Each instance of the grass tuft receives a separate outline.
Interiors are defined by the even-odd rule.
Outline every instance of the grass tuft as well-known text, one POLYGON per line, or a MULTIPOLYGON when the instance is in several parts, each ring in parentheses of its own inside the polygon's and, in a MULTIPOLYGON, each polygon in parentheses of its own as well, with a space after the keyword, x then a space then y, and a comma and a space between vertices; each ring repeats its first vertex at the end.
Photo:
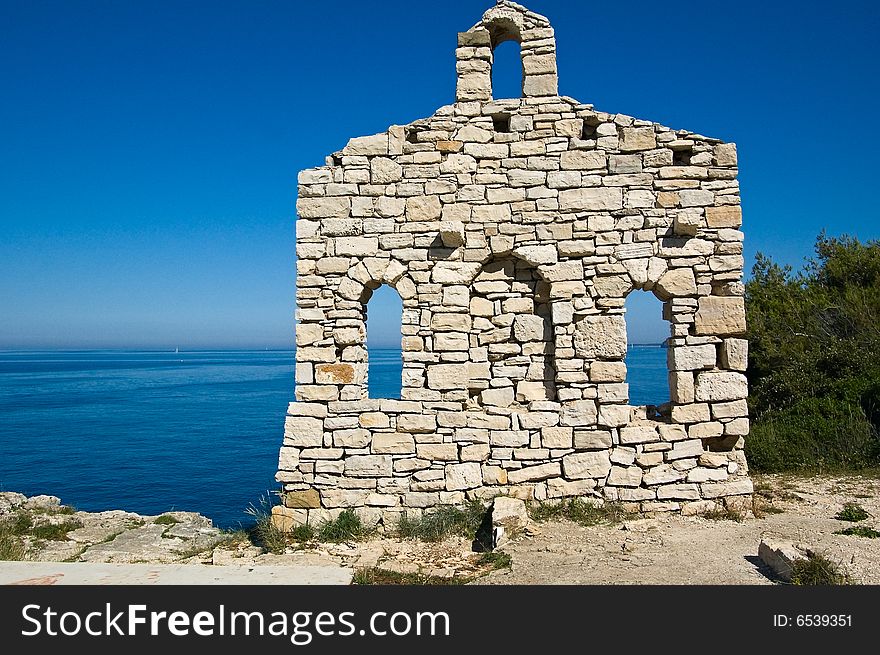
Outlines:
POLYGON ((725 507, 717 507, 702 514, 702 517, 711 520, 727 520, 739 523, 744 521, 744 517, 742 513, 733 508, 724 506, 725 507))
POLYGON ((413 585, 446 586, 460 585, 470 581, 470 577, 445 577, 433 576, 421 573, 406 573, 394 572, 374 567, 355 570, 352 582, 355 585, 413 585))
POLYGON ((66 520, 57 524, 48 523, 33 527, 30 534, 36 539, 55 541, 65 541, 69 532, 82 527, 82 523, 77 520, 66 520))
POLYGON ((854 526, 835 532, 837 534, 851 536, 857 536, 867 538, 880 538, 880 532, 867 526, 860 526, 854 526))
POLYGON ((365 527, 357 514, 352 509, 346 509, 335 519, 326 521, 319 526, 317 533, 317 537, 319 541, 337 543, 347 541, 356 541, 361 539, 367 535, 368 531, 365 527))
POLYGON ((489 566, 492 570, 509 569, 512 567, 512 557, 508 553, 497 551, 483 553, 477 558, 476 563, 481 566, 489 566))
POLYGON ((487 510, 483 504, 476 500, 472 500, 462 507, 452 506, 442 506, 427 512, 416 518, 411 518, 404 514, 400 517, 397 528, 398 536, 403 539, 416 539, 429 542, 438 542, 450 536, 461 536, 474 539, 484 520, 487 510))
POLYGON ((154 524, 165 525, 173 526, 181 522, 175 517, 171 515, 167 514, 163 514, 154 520, 154 524))
POLYGON ((601 524, 616 524, 621 522, 628 516, 626 511, 619 503, 607 502, 600 504, 594 504, 578 499, 570 499, 557 502, 541 502, 537 504, 530 505, 529 510, 533 520, 540 522, 556 519, 566 519, 584 526, 591 526, 601 524))
POLYGON ((849 577, 842 571, 837 563, 817 553, 809 553, 807 558, 795 560, 792 565, 791 583, 800 586, 834 586, 850 584, 849 577))
POLYGON ((838 520, 852 522, 858 522, 869 518, 869 513, 857 503, 848 502, 844 504, 843 509, 834 517, 838 520))

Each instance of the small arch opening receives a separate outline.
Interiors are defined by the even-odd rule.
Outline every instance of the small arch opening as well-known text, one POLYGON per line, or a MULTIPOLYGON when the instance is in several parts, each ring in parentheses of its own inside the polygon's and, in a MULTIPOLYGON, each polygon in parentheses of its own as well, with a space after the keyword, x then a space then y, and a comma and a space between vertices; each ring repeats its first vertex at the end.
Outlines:
POLYGON ((521 50, 519 42, 511 38, 500 43, 494 47, 492 69, 492 94, 494 99, 513 98, 518 98, 522 97, 524 74, 521 56, 521 50))
POLYGON ((367 374, 368 397, 380 399, 401 399, 403 361, 401 347, 402 339, 401 327, 403 307, 401 298, 397 291, 390 286, 382 285, 370 293, 364 302, 364 312, 366 316, 367 374))
POLYGON ((663 318, 663 304, 652 292, 634 291, 626 297, 625 310, 627 335, 626 380, 629 386, 630 405, 648 408, 647 418, 656 418, 663 414, 670 401, 667 358, 667 339, 670 333, 669 323, 663 318))

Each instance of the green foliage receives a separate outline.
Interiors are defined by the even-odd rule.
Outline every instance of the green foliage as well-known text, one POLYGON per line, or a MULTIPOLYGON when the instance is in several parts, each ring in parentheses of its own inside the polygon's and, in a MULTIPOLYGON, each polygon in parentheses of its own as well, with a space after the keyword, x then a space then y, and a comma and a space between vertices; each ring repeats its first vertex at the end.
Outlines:
POLYGON ((489 566, 492 570, 509 569, 512 565, 512 558, 510 554, 504 552, 494 551, 482 553, 477 559, 476 563, 481 566, 489 566))
POLYGON ((27 555, 27 549, 22 538, 33 525, 29 515, 23 512, 18 512, 0 519, 0 561, 19 561, 25 559, 27 555))
POLYGON ((71 531, 82 527, 82 523, 77 520, 66 520, 58 524, 49 523, 38 525, 32 528, 31 535, 37 539, 59 541, 67 540, 67 534, 71 531))
POLYGON ((486 515, 486 507, 476 499, 462 507, 450 506, 442 506, 423 514, 417 518, 410 518, 405 514, 401 516, 397 527, 398 535, 405 539, 417 539, 430 542, 437 542, 454 535, 475 538, 486 515))
POLYGON ((256 545, 261 547, 274 554, 283 554, 287 547, 287 540, 284 532, 278 529, 273 522, 271 516, 272 503, 267 496, 261 496, 257 505, 252 504, 244 511, 254 519, 254 523, 248 531, 251 541, 256 545))
POLYGON ((880 241, 861 242, 848 236, 834 238, 821 234, 816 241, 815 256, 797 273, 759 253, 746 292, 750 348, 749 362, 750 406, 755 425, 745 444, 752 468, 759 471, 829 470, 853 470, 880 464, 880 273, 880 241))
POLYGON ((614 524, 622 522, 628 513, 617 503, 607 502, 603 504, 592 504, 576 498, 554 502, 541 502, 536 505, 530 505, 529 510, 530 514, 533 519, 540 522, 555 519, 567 519, 584 526, 590 526, 600 524, 614 524))
POLYGON ((870 515, 866 510, 857 503, 849 502, 845 503, 843 509, 834 517, 839 520, 853 522, 858 522, 867 519, 870 515))
POLYGON ((155 524, 164 525, 168 525, 170 526, 179 523, 179 520, 171 515, 165 514, 156 518, 154 521, 155 524))
POLYGON ((317 534, 318 539, 323 542, 330 542, 337 543, 345 541, 356 541, 361 539, 366 536, 368 532, 357 514, 352 509, 346 509, 335 519, 326 521, 320 525, 317 534))
POLYGON ((848 576, 840 568, 838 564, 818 553, 809 553, 808 557, 795 560, 792 565, 791 584, 805 586, 820 586, 847 585, 850 581, 848 576))
POLYGON ((429 585, 433 586, 442 585, 460 585, 467 582, 472 578, 458 577, 441 577, 418 573, 403 573, 390 571, 378 568, 363 568, 355 571, 352 582, 356 585, 429 585))
POLYGON ((867 538, 880 538, 880 532, 867 526, 863 526, 854 526, 835 532, 835 534, 864 537, 867 538))

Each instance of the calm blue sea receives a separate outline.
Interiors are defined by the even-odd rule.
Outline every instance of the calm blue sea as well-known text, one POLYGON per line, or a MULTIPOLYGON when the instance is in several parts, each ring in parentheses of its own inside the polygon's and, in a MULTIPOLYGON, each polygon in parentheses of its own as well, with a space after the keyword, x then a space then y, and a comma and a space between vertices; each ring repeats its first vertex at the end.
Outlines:
MULTIPOLYGON (((92 352, 0 352, 0 490, 15 490, 30 495, 45 493, 60 496, 64 502, 85 510, 124 509, 148 515, 175 509, 202 512, 224 528, 249 520, 243 510, 277 486, 274 477, 286 406, 293 396, 293 352, 239 351, 177 353, 96 351, 92 352)), ((633 403, 657 402, 666 396, 665 350, 656 346, 631 348, 628 361, 632 371, 631 394, 633 403)), ((399 352, 371 350, 370 394, 374 397, 394 397, 399 390, 400 366, 399 352)))

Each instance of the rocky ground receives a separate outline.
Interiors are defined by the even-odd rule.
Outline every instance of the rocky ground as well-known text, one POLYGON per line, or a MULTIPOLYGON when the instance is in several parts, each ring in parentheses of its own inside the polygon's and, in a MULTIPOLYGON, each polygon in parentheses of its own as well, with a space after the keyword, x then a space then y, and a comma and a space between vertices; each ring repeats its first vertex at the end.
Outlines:
POLYGON ((880 539, 834 534, 855 524, 880 531, 880 479, 851 476, 796 477, 764 476, 756 478, 756 516, 737 521, 730 516, 698 517, 666 516, 634 517, 621 523, 584 526, 565 520, 530 523, 518 537, 498 549, 510 556, 489 561, 471 548, 471 540, 455 536, 435 544, 378 535, 351 543, 291 545, 281 554, 270 553, 253 543, 245 533, 224 533, 199 514, 173 511, 160 516, 143 516, 121 511, 86 513, 67 508, 52 496, 25 497, 15 493, 0 493, 0 517, 7 535, 14 521, 19 521, 19 538, 0 540, 0 555, 37 560, 136 563, 196 563, 230 566, 335 564, 360 569, 419 575, 415 580, 471 580, 478 584, 773 584, 776 580, 756 556, 762 537, 804 546, 839 563, 856 584, 880 584, 880 539), (869 516, 856 524, 834 518, 846 503, 858 503, 869 516))

